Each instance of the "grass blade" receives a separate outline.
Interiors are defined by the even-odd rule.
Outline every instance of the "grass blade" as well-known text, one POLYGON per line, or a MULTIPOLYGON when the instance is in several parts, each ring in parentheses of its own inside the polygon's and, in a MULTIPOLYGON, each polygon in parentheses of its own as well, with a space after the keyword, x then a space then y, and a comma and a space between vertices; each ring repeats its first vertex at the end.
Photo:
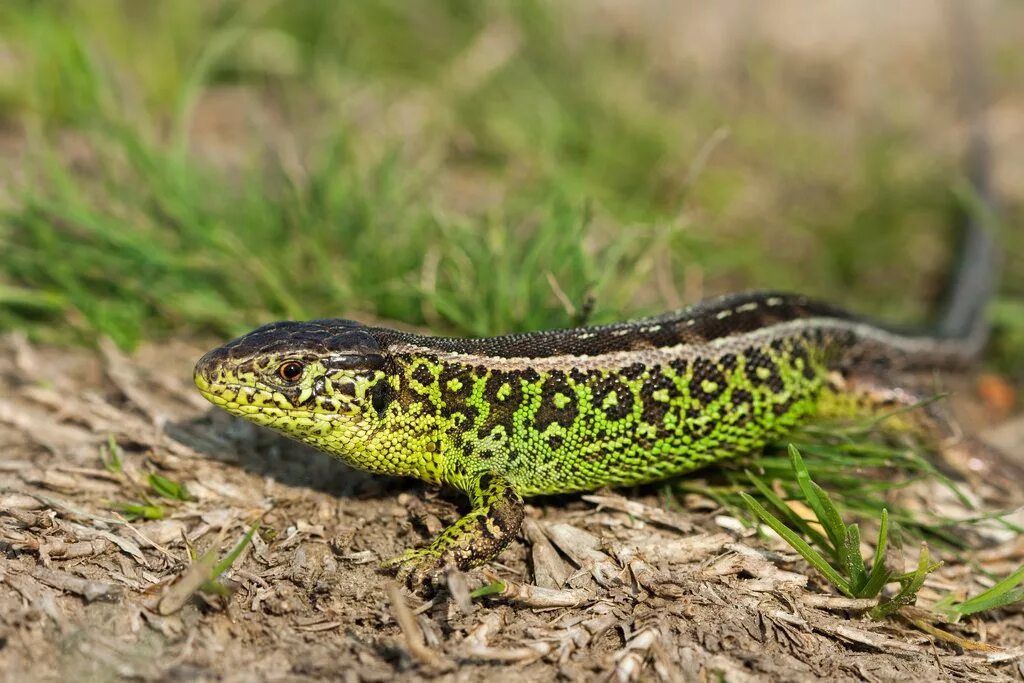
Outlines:
POLYGON ((832 546, 835 550, 836 560, 843 566, 847 565, 848 561, 846 550, 846 527, 827 494, 823 489, 812 481, 810 474, 798 450, 794 445, 790 444, 788 450, 798 486, 824 529, 832 546))
POLYGON ((860 532, 857 523, 851 523, 846 528, 846 534, 844 538, 847 575, 851 585, 851 589, 857 597, 865 597, 860 594, 868 580, 864 561, 860 553, 860 532))
POLYGON ((1024 580, 1024 564, 1015 571, 988 589, 973 597, 945 609, 946 613, 957 618, 1000 607, 1017 601, 1024 597, 1024 589, 1012 590, 1024 580))
POLYGON ((118 512, 125 516, 130 522, 138 519, 155 520, 163 519, 165 515, 164 510, 159 505, 147 504, 125 503, 112 502, 107 504, 107 507, 118 512))
POLYGON ((192 500, 192 496, 184 484, 175 481, 154 473, 151 473, 148 478, 149 484, 157 494, 165 498, 174 500, 185 501, 192 500))
POLYGON ((230 568, 250 542, 261 525, 257 520, 250 528, 238 544, 219 562, 213 566, 210 576, 211 581, 218 578, 229 568, 230 568))
POLYGON ((875 619, 883 619, 893 614, 901 608, 914 603, 918 592, 923 584, 928 574, 941 566, 941 562, 931 565, 929 563, 929 554, 927 545, 922 543, 916 570, 901 580, 901 590, 888 602, 880 605, 870 612, 870 616, 875 619))
POLYGON ((771 528, 797 551, 809 563, 838 588, 841 592, 849 597, 854 597, 850 589, 849 583, 816 551, 805 541, 773 515, 752 497, 745 493, 740 493, 740 495, 756 516, 771 528))
POLYGON ((881 519, 872 568, 860 592, 862 597, 875 597, 889 580, 891 575, 884 565, 888 539, 888 511, 883 508, 881 512, 881 519))
POLYGON ((815 545, 831 554, 834 552, 827 539, 802 518, 779 496, 763 481, 748 470, 745 470, 746 475, 761 495, 773 505, 784 517, 790 526, 797 529, 815 545))

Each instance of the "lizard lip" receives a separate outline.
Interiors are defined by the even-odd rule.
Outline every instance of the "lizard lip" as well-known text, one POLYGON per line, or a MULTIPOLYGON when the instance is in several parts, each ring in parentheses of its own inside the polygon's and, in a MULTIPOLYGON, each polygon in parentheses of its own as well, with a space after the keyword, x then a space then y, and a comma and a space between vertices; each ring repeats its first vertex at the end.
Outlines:
POLYGON ((201 393, 205 396, 209 393, 210 383, 204 373, 200 372, 197 367, 193 374, 193 379, 194 383, 201 393))

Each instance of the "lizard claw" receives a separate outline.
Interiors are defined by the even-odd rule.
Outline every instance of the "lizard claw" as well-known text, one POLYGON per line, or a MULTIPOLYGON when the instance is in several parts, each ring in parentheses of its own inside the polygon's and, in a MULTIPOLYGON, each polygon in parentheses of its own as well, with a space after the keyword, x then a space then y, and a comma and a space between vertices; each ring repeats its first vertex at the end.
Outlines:
POLYGON ((443 573, 447 564, 442 555, 430 547, 410 549, 398 556, 387 559, 381 562, 380 566, 385 569, 396 569, 397 578, 402 582, 415 587, 425 585, 443 573))

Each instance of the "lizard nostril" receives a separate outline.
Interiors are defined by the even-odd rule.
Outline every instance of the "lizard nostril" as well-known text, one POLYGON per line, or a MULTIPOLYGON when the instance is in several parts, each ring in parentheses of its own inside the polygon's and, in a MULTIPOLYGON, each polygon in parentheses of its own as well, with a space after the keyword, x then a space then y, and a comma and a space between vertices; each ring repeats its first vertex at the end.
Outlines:
POLYGON ((193 379, 195 384, 201 388, 208 387, 211 382, 224 356, 223 350, 218 348, 205 354, 196 362, 193 372, 193 379))

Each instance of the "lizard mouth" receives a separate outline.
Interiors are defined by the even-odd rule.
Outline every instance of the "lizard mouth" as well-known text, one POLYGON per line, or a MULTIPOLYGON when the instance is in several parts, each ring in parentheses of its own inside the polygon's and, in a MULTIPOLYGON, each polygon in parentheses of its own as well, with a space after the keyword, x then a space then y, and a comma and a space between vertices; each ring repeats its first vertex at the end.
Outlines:
POLYGON ((298 401, 280 392, 241 384, 212 384, 205 379, 197 377, 196 385, 201 395, 212 404, 232 414, 254 420, 255 416, 270 417, 310 418, 320 420, 345 417, 358 412, 355 406, 347 402, 329 397, 307 398, 303 401, 298 401))

